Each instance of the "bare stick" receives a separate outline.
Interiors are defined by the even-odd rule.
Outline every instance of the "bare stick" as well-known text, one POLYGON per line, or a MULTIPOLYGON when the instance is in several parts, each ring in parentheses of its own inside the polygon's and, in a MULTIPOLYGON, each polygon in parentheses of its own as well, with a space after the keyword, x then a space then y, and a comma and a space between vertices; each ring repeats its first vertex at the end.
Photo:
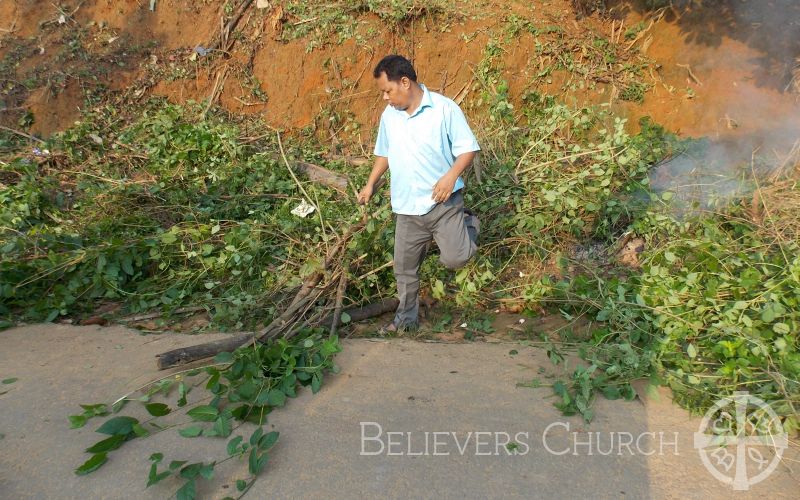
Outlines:
POLYGON ((13 133, 20 136, 25 137, 32 140, 37 141, 40 143, 45 143, 45 141, 43 140, 23 132, 7 127, 0 125, 0 129, 13 133))
POLYGON ((687 69, 688 74, 691 79, 697 84, 701 87, 703 85, 701 81, 699 79, 693 72, 689 64, 677 64, 677 66, 683 68, 687 69))
MULTIPOLYGON (((280 132, 276 132, 277 138, 280 152, 283 160, 291 176, 300 190, 308 201, 309 203, 313 203, 311 198, 302 185, 295 174, 289 163, 284 150, 281 139, 280 132)), ((315 209, 319 210, 319 207, 314 206, 315 209)))
POLYGON ((243 15, 253 2, 253 0, 244 0, 236 13, 231 19, 222 29, 220 40, 210 45, 210 49, 216 49, 221 47, 223 43, 227 44, 228 38, 235 29, 240 21, 243 15))
POLYGON ((217 75, 214 86, 210 95, 208 104, 201 115, 202 118, 207 114, 210 109, 219 96, 221 89, 221 85, 224 81, 227 76, 228 66, 226 65, 221 72, 217 73, 217 75))
POLYGON ((336 299, 334 312, 330 330, 330 336, 335 336, 341 316, 342 310, 342 306, 348 279, 347 278, 347 273, 349 266, 349 264, 343 267, 339 282, 337 289, 336 299))

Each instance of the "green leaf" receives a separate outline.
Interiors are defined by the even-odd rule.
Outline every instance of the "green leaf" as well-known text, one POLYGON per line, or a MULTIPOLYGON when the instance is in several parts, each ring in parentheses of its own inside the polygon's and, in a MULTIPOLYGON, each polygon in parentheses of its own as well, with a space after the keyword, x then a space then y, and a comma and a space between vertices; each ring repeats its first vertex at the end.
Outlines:
POLYGON ((187 403, 186 397, 188 392, 185 382, 181 381, 178 387, 179 398, 177 402, 177 407, 184 407, 187 403))
POLYGON ((279 436, 279 432, 275 431, 271 431, 259 439, 258 446, 259 448, 264 451, 272 447, 278 440, 279 436))
POLYGON ((243 436, 236 436, 228 442, 227 447, 227 451, 228 455, 233 455, 237 453, 240 444, 243 440, 243 436))
POLYGON ((134 269, 132 265, 132 260, 131 256, 127 255, 123 258, 122 263, 122 268, 125 273, 131 277, 134 273, 134 269))
POLYGON ((108 408, 106 404, 98 404, 90 405, 80 404, 81 408, 85 409, 84 415, 89 416, 103 416, 108 414, 109 412, 108 408))
POLYGON ((236 487, 239 492, 240 492, 244 491, 247 486, 247 482, 244 480, 240 479, 236 481, 236 487))
POLYGON ((88 420, 86 416, 82 415, 72 415, 68 417, 71 425, 70 428, 74 429, 76 428, 80 428, 84 426, 88 420))
POLYGON ((196 487, 195 480, 191 479, 184 484, 176 493, 176 500, 195 500, 196 496, 196 487))
POLYGON ((260 389, 253 380, 248 380, 241 384, 236 391, 243 401, 251 401, 258 391, 260 389))
POLYGON ((234 358, 234 357, 233 353, 229 352, 222 352, 217 354, 214 358, 214 362, 217 363, 228 363, 233 362, 234 358))
POLYGON ((7 384, 12 384, 20 379, 13 377, 11 378, 9 378, 2 380, 2 384, 9 385, 7 384))
POLYGON ((146 487, 149 487, 161 481, 172 474, 170 471, 164 471, 160 473, 157 472, 157 464, 151 464, 150 472, 148 476, 148 481, 146 487))
POLYGON ((188 462, 186 461, 171 461, 168 467, 170 471, 174 471, 182 466, 188 462))
POLYGON ((200 435, 203 429, 199 426, 191 426, 186 428, 179 430, 179 434, 183 437, 190 438, 196 437, 200 435))
POLYGON ((315 394, 319 391, 322 385, 322 377, 320 373, 314 373, 312 377, 312 381, 311 385, 312 389, 312 393, 315 394))
POLYGON ((779 323, 775 323, 772 328, 775 333, 784 335, 789 333, 790 332, 790 328, 789 327, 786 323, 780 322, 779 323))
POLYGON ((203 462, 197 462, 199 463, 194 463, 187 465, 181 469, 179 475, 184 478, 188 479, 192 479, 196 477, 200 472, 200 471, 203 466, 203 462))
POLYGON ((221 416, 216 419, 213 428, 217 436, 222 437, 227 437, 231 434, 232 430, 230 420, 231 419, 225 416, 221 416))
POLYGON ((90 473, 96 470, 102 466, 107 460, 107 453, 99 453, 94 455, 83 464, 74 471, 76 475, 85 475, 90 473))
POLYGON ((258 427, 253 433, 250 438, 249 441, 251 446, 257 446, 257 444, 263 435, 264 432, 262 427, 258 427))
POLYGON ((349 324, 352 320, 351 316, 346 312, 342 312, 340 316, 340 320, 342 324, 349 324))
POLYGON ((320 350, 320 354, 326 357, 341 351, 340 347, 338 343, 338 338, 335 336, 323 342, 320 350))
POLYGON ((202 405, 191 409, 186 414, 196 421, 208 422, 212 422, 216 420, 219 415, 219 410, 211 405, 202 405))
POLYGON ((601 386, 601 391, 606 398, 610 400, 615 400, 620 399, 621 395, 620 389, 615 386, 601 386))
POLYGON ((277 407, 281 407, 285 405, 286 400, 286 396, 282 390, 276 389, 271 389, 268 394, 268 402, 270 406, 277 407))
POLYGON ((314 343, 313 339, 310 338, 306 338, 303 343, 303 345, 305 348, 309 348, 313 347, 314 343))
POLYGON ((206 385, 206 389, 211 391, 215 391, 215 387, 219 385, 220 373, 218 370, 214 369, 214 371, 211 376, 210 376, 206 385))
POLYGON ((108 420, 96 430, 96 432, 110 435, 127 435, 133 433, 133 425, 140 422, 137 419, 126 416, 118 416, 120 417, 115 417, 108 420))
POLYGON ((697 351, 694 345, 690 343, 687 347, 687 353, 690 358, 694 359, 697 355, 697 351))
POLYGON ((88 453, 105 453, 119 448, 126 440, 128 436, 119 434, 102 440, 93 445, 85 450, 88 453))
POLYGON ((433 298, 438 299, 442 299, 445 295, 444 285, 442 281, 437 279, 431 288, 433 298))
POLYGON ((199 472, 202 477, 207 480, 209 480, 213 478, 214 473, 214 469, 215 463, 210 463, 212 464, 207 464, 202 467, 201 468, 199 472))
POLYGON ((151 403, 144 405, 149 414, 156 417, 165 416, 171 412, 169 406, 163 403, 151 403))
POLYGON ((133 425, 132 429, 134 434, 138 437, 144 437, 148 435, 149 435, 149 431, 142 426, 142 425, 138 423, 133 425))
POLYGON ((158 464, 162 461, 163 457, 163 453, 155 453, 151 455, 150 459, 152 462, 148 476, 148 482, 146 486, 147 488, 161 481, 167 477, 171 475, 171 471, 164 471, 160 473, 157 472, 158 464))
POLYGON ((174 243, 177 239, 175 233, 171 232, 166 232, 161 234, 160 238, 162 243, 166 244, 170 244, 174 243))
POLYGON ((263 467, 266 463, 266 460, 261 459, 266 457, 262 456, 257 448, 253 448, 249 454, 248 465, 249 472, 253 475, 258 475, 261 471, 263 467))

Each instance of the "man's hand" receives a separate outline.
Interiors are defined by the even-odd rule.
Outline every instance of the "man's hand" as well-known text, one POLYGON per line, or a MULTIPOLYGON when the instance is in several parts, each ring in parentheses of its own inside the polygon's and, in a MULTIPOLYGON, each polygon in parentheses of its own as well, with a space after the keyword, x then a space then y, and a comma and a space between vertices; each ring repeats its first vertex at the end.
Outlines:
POLYGON ((458 175, 455 176, 448 172, 433 186, 432 199, 437 203, 441 203, 447 201, 452 194, 453 190, 458 178, 458 175))
POLYGON ((373 195, 374 190, 374 186, 372 184, 368 183, 358 194, 357 200, 359 205, 366 205, 369 201, 373 195))
POLYGON ((358 204, 365 205, 369 202, 374 193, 376 184, 380 187, 380 181, 381 177, 389 168, 388 158, 386 157, 376 156, 374 166, 366 183, 364 188, 358 193, 357 198, 358 204))

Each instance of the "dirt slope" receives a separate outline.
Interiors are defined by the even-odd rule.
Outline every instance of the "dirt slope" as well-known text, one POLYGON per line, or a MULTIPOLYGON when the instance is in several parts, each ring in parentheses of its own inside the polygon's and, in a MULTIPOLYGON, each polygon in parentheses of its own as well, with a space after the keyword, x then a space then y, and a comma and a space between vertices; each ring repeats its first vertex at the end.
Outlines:
MULTIPOLYGON (((209 46, 220 31, 221 20, 232 17, 218 2, 159 1, 151 12, 147 2, 89 1, 64 3, 63 12, 51 4, 29 0, 7 0, 0 5, 0 58, 6 112, 0 120, 7 125, 30 125, 30 132, 46 135, 70 125, 77 118, 86 98, 107 89, 132 91, 138 98, 159 94, 179 102, 207 99, 217 84, 220 104, 236 113, 261 113, 271 125, 288 128, 315 126, 338 140, 349 133, 358 142, 367 143, 382 105, 372 83, 371 69, 381 56, 391 52, 405 53, 414 59, 421 81, 451 97, 461 97, 468 109, 480 98, 475 76, 489 56, 492 41, 500 47, 494 65, 508 82, 510 102, 517 103, 529 91, 555 94, 580 103, 608 103, 635 122, 639 116, 647 115, 685 135, 714 135, 748 132, 800 114, 796 98, 787 82, 792 47, 764 44, 771 27, 765 23, 742 32, 747 19, 730 21, 723 30, 707 15, 645 14, 633 4, 621 3, 607 16, 576 20, 566 0, 555 0, 547 3, 505 2, 455 3, 452 10, 413 17, 395 25, 371 13, 355 12, 345 21, 295 14, 288 2, 273 2, 269 9, 249 9, 238 24, 239 37, 227 57, 201 57, 192 49, 209 46), (599 71, 585 62, 599 46, 618 66, 646 61, 636 78, 649 88, 642 102, 626 102, 620 98, 620 72, 580 82, 580 71, 599 71), (566 58, 579 72, 556 68, 566 58), (556 40, 559 44, 554 54, 545 49, 556 40), (784 67, 781 73, 779 50, 783 52, 784 67), (555 37, 546 34, 553 29, 562 30, 555 37)), ((792 34, 800 15, 797 10, 789 11, 786 32, 792 34)), ((478 106, 471 113, 475 122, 484 119, 478 106)))

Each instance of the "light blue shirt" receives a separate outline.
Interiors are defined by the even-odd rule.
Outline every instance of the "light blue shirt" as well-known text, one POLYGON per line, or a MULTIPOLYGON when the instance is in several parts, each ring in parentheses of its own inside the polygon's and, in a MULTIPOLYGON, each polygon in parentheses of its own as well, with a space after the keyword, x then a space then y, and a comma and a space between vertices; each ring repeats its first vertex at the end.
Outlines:
MULTIPOLYGON (((432 200, 433 185, 449 171, 458 156, 464 153, 481 150, 458 104, 450 99, 437 93, 431 92, 422 84, 423 96, 419 107, 411 116, 404 110, 398 110, 388 105, 382 114, 374 154, 388 158, 391 178, 391 200, 393 212, 406 215, 425 215, 437 204, 432 200)), ((463 180, 459 177, 454 187, 454 192, 464 187, 463 180)))

